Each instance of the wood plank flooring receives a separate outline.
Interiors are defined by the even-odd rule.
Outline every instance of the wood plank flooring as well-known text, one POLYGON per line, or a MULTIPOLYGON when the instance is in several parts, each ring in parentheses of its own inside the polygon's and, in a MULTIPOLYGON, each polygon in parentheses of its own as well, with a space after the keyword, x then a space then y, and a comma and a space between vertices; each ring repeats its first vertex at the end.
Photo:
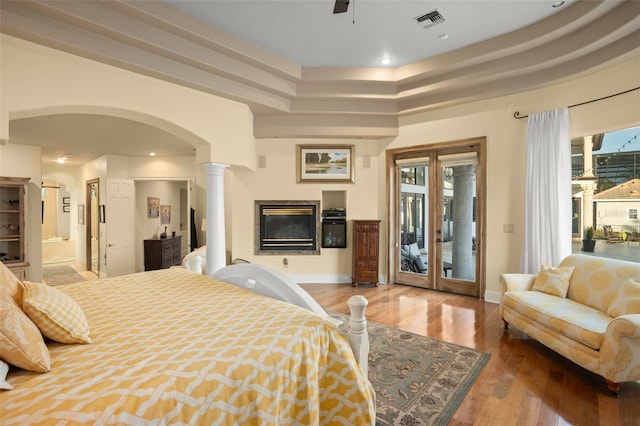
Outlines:
POLYGON ((302 284, 303 288, 313 296, 325 309, 348 314, 347 299, 353 295, 362 294, 369 302, 366 313, 367 320, 491 353, 491 358, 449 425, 625 425, 640 425, 640 382, 623 383, 618 398, 608 395, 604 379, 574 364, 512 327, 506 332, 499 314, 498 305, 473 298, 401 285, 360 286, 355 288, 348 284, 302 284))

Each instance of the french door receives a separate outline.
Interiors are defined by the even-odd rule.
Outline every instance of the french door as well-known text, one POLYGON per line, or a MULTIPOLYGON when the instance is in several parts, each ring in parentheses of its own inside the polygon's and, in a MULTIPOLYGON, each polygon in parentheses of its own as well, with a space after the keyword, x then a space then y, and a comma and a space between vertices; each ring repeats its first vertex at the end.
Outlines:
POLYGON ((391 150, 387 151, 387 167, 389 210, 389 282, 482 297, 484 293, 484 260, 485 188, 484 184, 485 138, 391 150))

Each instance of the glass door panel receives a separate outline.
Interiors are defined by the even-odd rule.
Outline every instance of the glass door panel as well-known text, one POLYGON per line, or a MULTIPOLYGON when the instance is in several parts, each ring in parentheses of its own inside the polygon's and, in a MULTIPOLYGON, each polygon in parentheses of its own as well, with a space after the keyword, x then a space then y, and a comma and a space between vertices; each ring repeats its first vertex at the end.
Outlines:
POLYGON ((440 168, 439 182, 441 182, 439 190, 441 211, 438 215, 441 219, 440 228, 436 230, 438 247, 439 273, 437 288, 458 293, 477 295, 476 274, 477 274, 476 241, 477 230, 476 223, 477 219, 476 204, 476 173, 475 156, 469 159, 460 159, 460 155, 450 156, 444 155, 439 158, 440 168), (454 162, 447 162, 448 157, 454 157, 454 162))
POLYGON ((402 283, 429 288, 428 274, 429 270, 428 240, 428 228, 427 203, 429 199, 429 178, 430 168, 428 159, 416 159, 415 163, 400 166, 397 170, 399 175, 397 191, 399 206, 397 213, 399 237, 398 252, 396 253, 397 263, 397 274, 402 283))

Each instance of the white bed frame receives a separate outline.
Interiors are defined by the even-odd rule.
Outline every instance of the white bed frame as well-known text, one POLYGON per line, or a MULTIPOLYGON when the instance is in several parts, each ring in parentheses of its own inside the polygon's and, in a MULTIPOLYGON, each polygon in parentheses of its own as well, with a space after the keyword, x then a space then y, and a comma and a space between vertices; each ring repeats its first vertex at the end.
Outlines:
MULTIPOLYGON (((340 321, 331 318, 327 313, 307 292, 285 275, 262 265, 246 263, 230 265, 219 270, 213 274, 212 278, 232 284, 242 288, 248 289, 272 298, 294 304, 311 311, 331 320, 339 325, 340 321)), ((351 312, 349 325, 348 340, 357 361, 364 373, 368 375, 368 365, 369 343, 365 313, 368 302, 366 298, 360 295, 354 295, 347 301, 351 312)), ((199 254, 193 254, 188 261, 182 263, 185 268, 197 273, 202 273, 203 258, 199 254)))

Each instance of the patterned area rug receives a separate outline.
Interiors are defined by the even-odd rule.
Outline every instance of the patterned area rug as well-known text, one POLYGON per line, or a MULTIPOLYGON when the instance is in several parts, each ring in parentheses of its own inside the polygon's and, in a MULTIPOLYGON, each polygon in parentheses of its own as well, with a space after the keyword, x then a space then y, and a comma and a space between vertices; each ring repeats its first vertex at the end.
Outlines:
POLYGON ((54 266, 44 266, 42 274, 43 276, 43 280, 47 285, 54 286, 64 284, 86 281, 86 279, 75 271, 70 265, 56 265, 54 266))
MULTIPOLYGON (((368 328, 370 344, 369 365, 369 378, 376 391, 377 403, 377 425, 446 425, 457 409, 480 373, 490 358, 490 354, 435 339, 414 334, 368 321, 368 328)), ((345 322, 340 326, 346 333, 348 329, 348 316, 335 313, 329 313, 345 322)))

